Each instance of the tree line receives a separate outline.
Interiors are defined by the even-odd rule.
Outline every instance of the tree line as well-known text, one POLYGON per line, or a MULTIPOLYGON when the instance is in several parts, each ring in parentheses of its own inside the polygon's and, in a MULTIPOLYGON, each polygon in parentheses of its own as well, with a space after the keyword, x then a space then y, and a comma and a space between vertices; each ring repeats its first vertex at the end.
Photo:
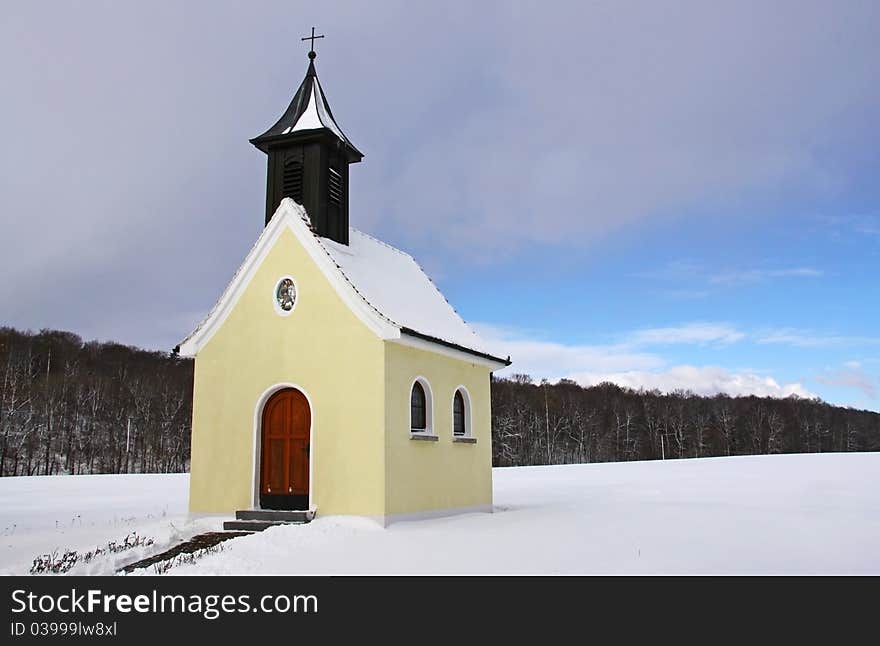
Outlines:
POLYGON ((2 326, 0 335, 0 476, 148 472, 181 472, 189 469, 192 384, 192 363, 164 353, 147 351, 114 343, 85 342, 78 336, 69 332, 45 330, 33 334, 2 326))
MULTIPOLYGON (((0 476, 148 472, 183 472, 189 470, 193 364, 191 360, 110 342, 86 342, 71 332, 45 330, 35 333, 0 326, 0 476)), ((525 374, 492 379, 493 463, 498 466, 600 462, 777 453, 844 451, 880 451, 880 414, 836 407, 818 400, 791 397, 786 399, 717 396, 704 398, 688 392, 635 391, 607 383, 585 388, 569 380, 536 383, 525 374)))
POLYGON ((570 380, 534 383, 528 375, 516 375, 507 379, 493 379, 492 390, 493 463, 497 466, 579 463, 785 453, 880 451, 880 414, 832 406, 820 400, 793 396, 783 399, 718 395, 706 398, 683 390, 667 394, 656 391, 632 390, 608 383, 585 388, 570 380))

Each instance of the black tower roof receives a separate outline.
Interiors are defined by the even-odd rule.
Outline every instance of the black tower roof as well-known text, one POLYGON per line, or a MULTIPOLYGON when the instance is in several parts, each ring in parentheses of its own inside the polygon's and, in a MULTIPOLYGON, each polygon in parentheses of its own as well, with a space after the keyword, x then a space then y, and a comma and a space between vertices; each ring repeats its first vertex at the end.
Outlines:
POLYGON ((359 162, 364 155, 350 142, 336 122, 319 81, 314 64, 315 52, 310 50, 309 55, 310 61, 306 75, 285 112, 275 124, 262 134, 249 141, 255 146, 267 154, 270 145, 287 140, 301 134, 315 134, 322 130, 330 132, 344 144, 348 154, 349 162, 359 162))

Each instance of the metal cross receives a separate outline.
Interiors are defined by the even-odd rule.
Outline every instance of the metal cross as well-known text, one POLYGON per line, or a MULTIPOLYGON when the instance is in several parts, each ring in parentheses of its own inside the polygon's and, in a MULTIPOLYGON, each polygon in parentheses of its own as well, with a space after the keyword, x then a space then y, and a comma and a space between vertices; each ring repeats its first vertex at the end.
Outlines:
POLYGON ((311 36, 301 38, 302 42, 307 40, 311 41, 310 46, 310 54, 314 54, 314 41, 317 39, 324 38, 324 35, 320 35, 316 36, 315 33, 315 27, 311 27, 311 36))

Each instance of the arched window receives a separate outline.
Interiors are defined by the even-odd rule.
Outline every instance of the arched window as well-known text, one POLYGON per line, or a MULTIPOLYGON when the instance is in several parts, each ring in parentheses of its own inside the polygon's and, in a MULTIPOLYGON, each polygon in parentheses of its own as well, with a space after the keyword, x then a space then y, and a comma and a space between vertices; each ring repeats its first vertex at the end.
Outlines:
POLYGON ((420 382, 416 381, 413 385, 411 393, 411 430, 414 432, 425 432, 427 429, 427 404, 425 391, 420 382))
POLYGON ((418 436, 429 436, 433 439, 432 391, 429 384, 423 377, 419 377, 414 380, 411 388, 410 401, 410 430, 413 435, 418 436))
POLYGON ((456 390, 453 402, 453 433, 455 437, 463 437, 467 435, 466 414, 466 405, 461 390, 456 390))
POLYGON ((452 402, 452 418, 453 442, 473 444, 477 441, 473 433, 471 414, 471 399, 470 394, 465 386, 459 385, 454 392, 452 402))

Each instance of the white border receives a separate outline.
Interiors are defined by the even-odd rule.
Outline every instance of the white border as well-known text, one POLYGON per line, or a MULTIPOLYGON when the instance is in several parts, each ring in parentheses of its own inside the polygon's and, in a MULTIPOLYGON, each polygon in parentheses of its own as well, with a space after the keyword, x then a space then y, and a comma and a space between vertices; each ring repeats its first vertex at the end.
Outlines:
POLYGON ((252 478, 252 509, 257 510, 262 509, 259 505, 261 445, 261 420, 264 407, 268 400, 278 391, 290 388, 297 390, 306 397, 310 410, 309 445, 309 496, 308 505, 310 510, 314 508, 313 501, 313 467, 315 438, 313 434, 315 410, 311 399, 307 391, 299 385, 288 382, 275 383, 259 397, 255 408, 254 419, 252 478))
POLYGON ((474 438, 471 420, 471 414, 472 402, 470 394, 467 388, 463 385, 459 385, 454 388, 451 401, 452 425, 451 423, 452 438, 474 438), (465 433, 462 435, 455 435, 454 419, 455 421, 454 409, 455 394, 460 391, 462 392, 464 404, 464 415, 465 433))
POLYGON ((411 383, 408 392, 409 397, 406 400, 408 411, 409 428, 408 429, 411 436, 435 436, 434 430, 433 407, 433 392, 427 379, 423 376, 419 375, 414 378, 411 383), (412 424, 412 413, 411 400, 413 387, 417 382, 421 385, 426 395, 426 426, 425 430, 414 430, 412 424))
POLYGON ((291 275, 282 275, 275 284, 272 294, 272 300, 275 311, 279 316, 286 317, 291 315, 295 311, 300 299, 300 294, 298 282, 291 275), (280 283, 287 279, 291 280, 293 284, 295 292, 295 297, 292 309, 285 311, 278 302, 277 293, 280 283))

